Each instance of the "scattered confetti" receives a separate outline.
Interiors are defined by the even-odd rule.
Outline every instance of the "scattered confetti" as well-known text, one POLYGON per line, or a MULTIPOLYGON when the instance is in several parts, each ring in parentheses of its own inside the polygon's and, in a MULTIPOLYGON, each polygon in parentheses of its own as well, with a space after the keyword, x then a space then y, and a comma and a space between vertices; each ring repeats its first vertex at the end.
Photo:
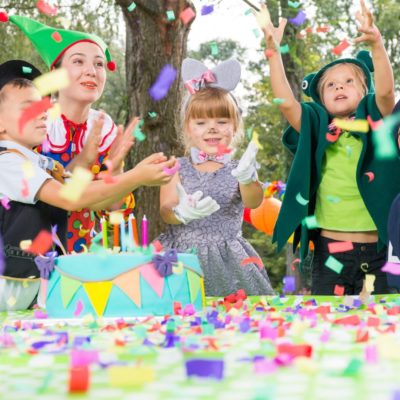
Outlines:
POLYGON ((346 120, 342 119, 334 118, 332 122, 336 127, 351 132, 353 131, 367 133, 369 130, 369 125, 367 120, 355 120, 357 119, 352 120, 350 119, 346 120))
POLYGON ((133 12, 131 11, 135 10, 136 6, 135 2, 132 2, 127 8, 129 12, 133 12))
POLYGON ((79 200, 87 187, 93 179, 93 174, 89 171, 81 167, 76 167, 73 172, 70 178, 66 184, 64 184, 59 193, 61 197, 67 200, 74 202, 79 200))
POLYGON ((188 7, 180 13, 179 17, 185 25, 187 25, 194 19, 196 15, 192 8, 188 7))
POLYGON ((368 178, 370 183, 371 182, 374 180, 375 176, 373 172, 367 172, 363 174, 366 175, 368 178))
POLYGON ((52 93, 56 93, 60 90, 68 87, 70 83, 68 72, 65 68, 58 68, 60 69, 55 69, 50 72, 43 74, 36 78, 33 82, 39 91, 42 96, 46 96, 52 93))
POLYGON ((300 204, 304 206, 308 204, 309 202, 310 201, 306 199, 300 194, 302 193, 297 193, 296 197, 296 201, 300 204))
POLYGON ((290 22, 295 25, 298 26, 302 25, 306 21, 307 17, 304 11, 302 10, 300 10, 296 16, 297 17, 291 18, 289 18, 289 22, 290 22))
POLYGON ((325 262, 325 266, 326 266, 335 272, 339 274, 340 274, 344 266, 344 265, 335 258, 333 256, 329 256, 327 260, 325 262))
POLYGON ((332 51, 334 54, 339 56, 342 52, 350 46, 349 42, 345 39, 342 42, 333 49, 332 50, 332 51))
POLYGON ((244 266, 250 264, 256 264, 260 270, 264 269, 264 265, 262 261, 259 257, 250 257, 243 259, 240 264, 240 266, 244 266))
POLYGON ((167 20, 170 21, 174 21, 176 19, 175 14, 173 10, 170 10, 166 11, 167 20))
POLYGON ((341 242, 332 242, 328 243, 328 248, 330 253, 334 253, 350 251, 354 249, 353 244, 351 241, 345 241, 341 242))
POLYGON ((23 130, 26 124, 30 121, 36 118, 48 110, 52 105, 49 97, 46 97, 41 100, 33 103, 22 111, 19 121, 19 130, 20 134, 23 134, 23 130))
POLYGON ((171 85, 172 85, 176 77, 177 71, 171 65, 167 64, 161 69, 160 73, 155 82, 149 90, 149 93, 153 100, 158 101, 164 98, 167 94, 171 85))
POLYGON ((213 13, 214 9, 214 5, 210 4, 212 5, 203 5, 201 9, 201 15, 203 16, 208 15, 212 13, 213 13))
POLYGON ((36 6, 41 13, 50 17, 56 16, 58 12, 58 8, 56 6, 52 6, 49 4, 44 0, 38 0, 36 4, 36 6))

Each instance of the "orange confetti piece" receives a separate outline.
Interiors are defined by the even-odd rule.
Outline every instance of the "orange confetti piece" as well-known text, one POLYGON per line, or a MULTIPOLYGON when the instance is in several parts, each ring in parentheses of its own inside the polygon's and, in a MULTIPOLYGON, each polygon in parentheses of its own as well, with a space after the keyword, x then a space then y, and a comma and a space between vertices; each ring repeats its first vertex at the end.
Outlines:
POLYGON ((52 105, 49 97, 46 97, 41 100, 32 104, 31 106, 26 109, 24 109, 19 120, 19 131, 21 135, 22 133, 24 128, 27 123, 45 112, 50 108, 52 107, 52 105))
POLYGON ((332 48, 332 52, 336 55, 339 55, 346 49, 350 46, 350 44, 345 38, 342 42, 333 49, 332 48))
POLYGON ((39 232, 39 233, 33 241, 32 244, 27 251, 28 251, 35 254, 45 254, 51 247, 53 242, 52 235, 51 233, 45 230, 43 230, 39 232))
POLYGON ((260 270, 264 268, 264 267, 263 263, 261 259, 257 257, 248 257, 241 261, 240 267, 241 266, 245 266, 245 265, 253 263, 257 265, 260 270))

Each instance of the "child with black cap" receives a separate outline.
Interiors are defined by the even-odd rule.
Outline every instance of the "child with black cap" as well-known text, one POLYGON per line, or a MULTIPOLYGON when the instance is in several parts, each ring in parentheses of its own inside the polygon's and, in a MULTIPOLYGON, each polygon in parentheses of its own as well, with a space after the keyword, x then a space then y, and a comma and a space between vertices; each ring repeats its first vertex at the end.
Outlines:
MULTIPOLYGON (((102 180, 91 182, 77 201, 67 199, 60 194, 63 184, 52 177, 63 179, 62 167, 52 159, 34 152, 32 148, 41 144, 46 136, 46 115, 43 113, 28 121, 20 133, 20 120, 24 110, 42 99, 40 94, 31 81, 41 74, 33 65, 21 60, 13 60, 0 65, 0 199, 3 206, 0 206, 0 234, 4 242, 5 262, 5 270, 0 272, 0 311, 8 309, 24 309, 30 306, 38 292, 41 272, 33 254, 21 249, 20 242, 27 240, 34 240, 42 230, 52 233, 52 227, 57 225, 61 243, 65 245, 66 214, 57 213, 57 207, 68 211, 88 207, 98 209, 113 203, 121 196, 125 196, 141 185, 161 185, 170 181, 173 175, 168 174, 168 168, 172 168, 175 164, 173 157, 169 160, 161 153, 154 154, 146 158, 133 169, 117 176, 112 184, 102 180)), ((103 121, 100 117, 93 125, 93 130, 101 130, 103 121)))
POLYGON ((314 102, 300 103, 295 99, 286 77, 279 48, 286 22, 282 19, 277 29, 268 21, 264 30, 267 45, 266 54, 269 60, 272 88, 275 97, 285 99, 280 108, 290 125, 283 135, 283 143, 293 153, 294 157, 280 214, 276 224, 273 238, 281 249, 294 231, 294 247, 301 241, 300 252, 302 260, 307 255, 309 240, 308 225, 312 231, 315 247, 312 276, 312 293, 318 295, 347 294, 358 294, 362 290, 367 274, 374 275, 374 293, 386 293, 388 289, 386 274, 380 271, 386 260, 387 230, 387 221, 390 205, 400 188, 399 159, 392 136, 387 138, 397 154, 383 159, 379 156, 378 147, 373 141, 371 128, 367 126, 368 132, 351 125, 352 119, 377 121, 391 113, 394 105, 394 82, 392 69, 379 31, 373 22, 372 14, 361 0, 361 10, 356 15, 362 35, 353 42, 370 44, 372 52, 372 60, 367 51, 360 51, 356 58, 346 58, 333 61, 321 69, 318 73, 307 76, 302 84, 305 92, 314 102), (344 119, 347 126, 352 128, 341 129, 333 123, 334 118, 344 119), (374 72, 375 88, 370 72, 374 72), (310 220, 305 218, 309 216, 316 216, 310 220))

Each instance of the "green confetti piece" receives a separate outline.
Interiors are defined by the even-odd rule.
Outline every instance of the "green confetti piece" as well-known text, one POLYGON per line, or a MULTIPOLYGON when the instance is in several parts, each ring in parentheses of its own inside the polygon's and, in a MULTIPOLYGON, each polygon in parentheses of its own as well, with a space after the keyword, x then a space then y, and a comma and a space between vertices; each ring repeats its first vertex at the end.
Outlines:
POLYGON ((27 66, 23 66, 22 69, 22 71, 24 74, 28 74, 32 72, 32 68, 31 68, 27 66))
POLYGON ((246 130, 246 135, 249 140, 251 140, 253 132, 253 127, 251 127, 246 130))
POLYGON ((168 10, 167 12, 166 10, 167 20, 170 21, 174 21, 175 19, 175 15, 173 10, 168 10))
POLYGON ((301 3, 299 2, 293 2, 289 0, 288 2, 288 6, 294 8, 298 8, 301 3))
POLYGON ((376 154, 378 159, 384 159, 397 158, 397 149, 395 141, 393 139, 392 134, 394 127, 399 123, 400 117, 398 114, 390 115, 384 118, 382 123, 379 128, 373 131, 373 135, 372 137, 374 145, 376 148, 376 154))
POLYGON ((134 327, 134 331, 137 337, 137 338, 141 339, 145 339, 147 336, 147 330, 145 326, 139 325, 134 327))
POLYGON ((133 136, 139 141, 144 141, 146 137, 146 136, 141 130, 142 125, 143 127, 144 121, 145 120, 140 120, 138 124, 136 126, 134 131, 133 132, 133 136))
POLYGON ((341 375, 344 376, 353 376, 358 375, 362 367, 363 363, 360 359, 352 358, 349 363, 343 371, 341 375))
POLYGON ((254 28, 252 31, 255 37, 258 38, 260 37, 260 32, 258 28, 254 28))
POLYGON ((303 206, 308 204, 309 202, 309 200, 303 198, 303 197, 300 192, 296 195, 296 200, 299 204, 303 205, 303 206))
POLYGON ((343 264, 336 259, 335 257, 331 256, 329 256, 325 263, 325 267, 326 266, 335 272, 339 274, 342 270, 343 268, 343 264))
POLYGON ((303 223, 306 225, 308 229, 314 229, 319 227, 317 220, 315 215, 311 216, 308 216, 303 219, 303 223))
POLYGON ((149 112, 148 114, 150 118, 156 118, 157 117, 157 113, 155 112, 149 112))
POLYGON ((336 196, 328 195, 327 194, 326 198, 328 202, 335 204, 339 203, 341 200, 341 198, 336 196))
POLYGON ((211 55, 218 55, 218 46, 216 42, 212 42, 210 45, 211 51, 211 55))
POLYGON ((346 156, 349 158, 351 158, 352 154, 352 150, 351 146, 347 145, 346 148, 346 156))
POLYGON ((279 51, 281 54, 285 54, 289 52, 289 45, 287 44, 284 45, 279 47, 279 51))
POLYGON ((253 13, 252 8, 251 10, 250 8, 246 10, 244 14, 245 16, 252 15, 253 15, 253 13))
POLYGON ((129 12, 132 12, 136 7, 136 5, 133 1, 127 8, 129 12))
POLYGON ((285 99, 283 98, 275 98, 272 100, 273 104, 275 104, 279 105, 284 103, 285 101, 285 99))

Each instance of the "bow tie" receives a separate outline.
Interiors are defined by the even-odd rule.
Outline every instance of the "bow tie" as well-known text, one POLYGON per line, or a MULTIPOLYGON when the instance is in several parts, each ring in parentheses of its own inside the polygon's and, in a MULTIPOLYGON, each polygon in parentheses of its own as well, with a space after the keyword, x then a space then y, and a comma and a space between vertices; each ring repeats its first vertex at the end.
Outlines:
POLYGON ((191 158, 193 163, 196 164, 201 164, 207 161, 212 161, 217 162, 222 164, 226 164, 231 160, 232 156, 231 154, 220 154, 210 155, 205 152, 198 149, 192 146, 191 151, 191 158))

